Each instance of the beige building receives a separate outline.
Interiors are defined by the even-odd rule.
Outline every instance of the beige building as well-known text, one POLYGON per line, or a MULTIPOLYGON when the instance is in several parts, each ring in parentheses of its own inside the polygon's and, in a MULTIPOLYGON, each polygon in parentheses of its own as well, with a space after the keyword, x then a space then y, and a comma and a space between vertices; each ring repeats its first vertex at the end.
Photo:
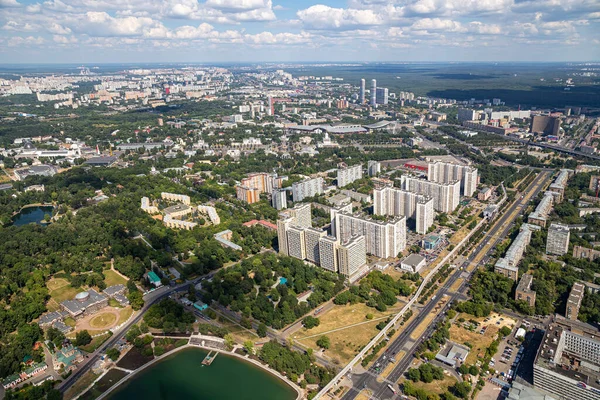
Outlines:
POLYGON ((536 292, 530 289, 533 281, 533 276, 530 274, 524 274, 521 278, 519 282, 515 291, 515 301, 523 301, 527 302, 529 306, 535 308, 536 292))
POLYGON ((572 288, 568 298, 566 307, 565 316, 568 319, 575 321, 578 319, 578 315, 579 311, 583 298, 585 290, 585 286, 579 282, 575 282, 572 288))

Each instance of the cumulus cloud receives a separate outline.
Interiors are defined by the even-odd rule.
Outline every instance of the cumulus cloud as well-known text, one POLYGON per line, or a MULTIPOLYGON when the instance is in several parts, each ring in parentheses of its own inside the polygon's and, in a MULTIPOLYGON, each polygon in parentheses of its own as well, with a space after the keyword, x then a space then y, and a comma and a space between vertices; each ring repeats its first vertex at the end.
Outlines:
POLYGON ((15 0, 0 0, 0 9, 5 8, 14 8, 19 7, 22 5, 15 0))
POLYGON ((382 19, 372 10, 351 9, 333 8, 325 5, 319 4, 297 12, 298 18, 303 22, 306 27, 314 29, 353 29, 358 27, 362 27, 378 25, 383 23, 382 19))

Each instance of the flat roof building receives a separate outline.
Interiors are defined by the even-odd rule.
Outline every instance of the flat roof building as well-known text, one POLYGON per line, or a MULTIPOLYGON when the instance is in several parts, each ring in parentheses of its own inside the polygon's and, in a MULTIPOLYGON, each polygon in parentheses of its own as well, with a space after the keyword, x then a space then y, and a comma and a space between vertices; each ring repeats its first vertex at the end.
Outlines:
MULTIPOLYGON (((585 290, 585 286, 579 282, 575 282, 568 297, 567 301, 565 314, 566 318, 576 321, 578 318, 579 311, 584 296, 585 290)), ((600 353, 598 356, 600 357, 600 353)))
POLYGON ((536 292, 531 289, 531 287, 533 280, 533 276, 530 274, 524 274, 521 278, 516 288, 515 293, 515 301, 524 301, 532 308, 536 307, 535 306, 536 292))
POLYGON ((534 230, 540 230, 539 226, 527 224, 523 224, 519 233, 507 250, 505 256, 499 259, 496 263, 494 268, 495 272, 503 275, 515 281, 518 279, 518 265, 520 262, 525 251, 526 247, 529 243, 534 230))
POLYGON ((570 231, 568 226, 556 223, 552 223, 549 228, 548 231, 546 249, 546 253, 560 256, 565 254, 568 252, 570 236, 570 231))
POLYGON ((426 258, 418 254, 411 254, 403 260, 402 260, 400 265, 401 269, 408 271, 413 273, 418 272, 426 265, 426 258))

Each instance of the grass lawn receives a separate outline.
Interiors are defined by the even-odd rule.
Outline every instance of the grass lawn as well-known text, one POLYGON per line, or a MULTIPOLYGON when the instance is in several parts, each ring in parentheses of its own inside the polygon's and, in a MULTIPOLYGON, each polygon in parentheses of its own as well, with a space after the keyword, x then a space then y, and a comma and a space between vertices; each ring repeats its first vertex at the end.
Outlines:
POLYGON ((64 319, 64 323, 68 326, 74 328, 76 325, 76 321, 71 317, 67 317, 64 319))
MULTIPOLYGON (((219 323, 231 333, 237 341, 242 343, 247 340, 250 340, 254 342, 260 339, 253 329, 248 330, 217 311, 218 319, 219 323)), ((205 323, 205 321, 200 320, 200 323, 205 323)))
POLYGON ((80 399, 85 400, 90 400, 95 399, 115 384, 125 376, 128 374, 123 371, 115 369, 111 369, 96 384, 89 390, 80 397, 80 399))
POLYGON ((67 300, 73 299, 77 293, 81 292, 83 290, 80 288, 75 288, 71 287, 69 282, 65 279, 59 278, 55 279, 53 278, 47 282, 47 286, 49 289, 51 298, 57 303, 67 300))
POLYGON ((99 374, 95 374, 90 370, 80 378, 65 392, 64 396, 64 400, 70 400, 79 394, 86 388, 91 385, 94 380, 98 378, 99 374))
POLYGON ((323 334, 331 339, 331 347, 325 353, 330 357, 341 364, 345 364, 357 354, 361 347, 365 345, 379 332, 375 326, 389 316, 396 313, 404 304, 400 302, 395 306, 384 313, 360 303, 353 305, 335 306, 329 311, 319 316, 320 322, 319 326, 309 330, 303 328, 293 336, 294 340, 317 350, 316 342, 323 334), (365 316, 370 313, 374 315, 374 320, 367 320, 365 316))
POLYGON ((103 343, 111 337, 112 335, 111 333, 107 333, 105 334, 92 339, 92 342, 85 346, 81 346, 78 348, 88 353, 92 353, 94 351, 103 343))
POLYGON ((119 319, 117 323, 117 327, 118 326, 127 321, 131 316, 133 312, 133 310, 131 306, 128 306, 120 310, 120 314, 119 319))
MULTIPOLYGON (((452 386, 457 382, 456 378, 450 375, 444 375, 444 380, 435 380, 429 383, 421 382, 412 382, 414 387, 423 389, 429 393, 433 393, 440 394, 447 391, 448 387, 452 386)), ((401 380, 404 381, 404 379, 401 380)))
POLYGON ((114 286, 112 285, 122 284, 126 285, 128 280, 124 278, 118 274, 114 271, 109 269, 110 270, 104 270, 103 273, 105 277, 104 282, 105 282, 107 286, 114 286))
POLYGON ((122 307, 118 301, 113 298, 110 298, 108 302, 109 307, 120 308, 122 307))
POLYGON ((89 323, 92 328, 100 329, 109 327, 113 325, 117 319, 116 315, 112 313, 99 313, 90 319, 89 323))

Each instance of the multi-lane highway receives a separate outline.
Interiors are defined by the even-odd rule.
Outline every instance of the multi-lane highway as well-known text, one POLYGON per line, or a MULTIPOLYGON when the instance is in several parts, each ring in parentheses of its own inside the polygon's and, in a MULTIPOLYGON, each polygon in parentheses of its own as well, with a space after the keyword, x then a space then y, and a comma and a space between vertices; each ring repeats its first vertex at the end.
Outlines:
POLYGON ((377 374, 372 367, 368 372, 352 376, 353 387, 342 399, 347 400, 354 399, 362 389, 368 388, 372 394, 371 399, 391 399, 396 397, 387 385, 391 385, 396 388, 395 384, 412 362, 414 352, 423 340, 433 333, 436 323, 443 315, 452 302, 463 297, 470 279, 482 261, 486 260, 495 247, 507 236, 515 220, 527 206, 530 200, 546 187, 550 180, 552 173, 548 171, 542 171, 536 179, 523 191, 522 196, 517 197, 502 215, 496 220, 475 249, 462 265, 453 272, 445 283, 437 292, 435 298, 430 301, 421 309, 417 315, 406 327, 401 335, 390 344, 375 362, 374 366, 378 364, 383 368, 398 352, 405 351, 405 356, 397 360, 392 372, 381 382, 377 382, 377 374), (413 340, 410 335, 425 319, 434 309, 438 301, 443 298, 447 300, 443 306, 437 310, 437 316, 421 336, 413 340), (450 290, 458 279, 464 279, 456 291, 450 290))

